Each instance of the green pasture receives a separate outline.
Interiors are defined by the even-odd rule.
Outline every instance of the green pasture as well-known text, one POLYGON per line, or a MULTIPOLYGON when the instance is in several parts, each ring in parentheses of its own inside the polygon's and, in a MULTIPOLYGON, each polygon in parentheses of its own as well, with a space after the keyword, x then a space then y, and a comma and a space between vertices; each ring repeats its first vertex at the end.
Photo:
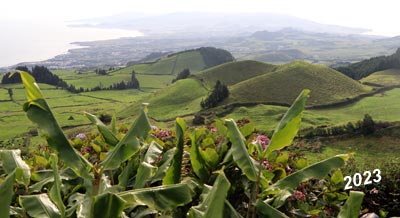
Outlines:
POLYGON ((364 83, 370 83, 386 86, 400 85, 400 69, 387 69, 389 70, 379 71, 374 73, 365 78, 361 79, 360 81, 364 83))

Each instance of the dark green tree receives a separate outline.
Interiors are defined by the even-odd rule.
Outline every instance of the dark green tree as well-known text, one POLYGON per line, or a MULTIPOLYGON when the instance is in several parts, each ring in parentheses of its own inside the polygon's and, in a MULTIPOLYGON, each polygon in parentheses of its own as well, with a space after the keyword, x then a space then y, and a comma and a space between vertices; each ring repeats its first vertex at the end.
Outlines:
POLYGON ((362 134, 365 135, 369 135, 375 132, 375 123, 371 116, 369 114, 365 114, 360 126, 362 134))
POLYGON ((13 98, 13 92, 12 88, 8 88, 7 90, 11 101, 15 100, 13 98))
POLYGON ((188 78, 190 75, 190 70, 186 68, 187 69, 185 69, 178 74, 176 78, 172 80, 172 84, 173 83, 179 80, 188 78))
POLYGON ((136 72, 133 70, 132 69, 131 75, 131 79, 129 83, 128 82, 128 87, 131 88, 138 89, 140 88, 140 84, 139 81, 136 76, 136 72))
POLYGON ((204 100, 202 100, 200 104, 203 109, 206 109, 211 108, 216 106, 225 99, 229 96, 229 91, 226 85, 221 83, 218 79, 210 95, 204 100))

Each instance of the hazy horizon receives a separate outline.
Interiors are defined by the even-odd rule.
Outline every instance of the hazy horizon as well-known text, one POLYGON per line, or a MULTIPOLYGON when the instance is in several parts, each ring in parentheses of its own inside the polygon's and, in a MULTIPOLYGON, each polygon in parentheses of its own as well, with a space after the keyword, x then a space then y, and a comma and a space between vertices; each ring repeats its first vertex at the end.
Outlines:
POLYGON ((121 14, 135 14, 139 16, 146 14, 166 14, 176 12, 184 12, 249 13, 262 12, 288 15, 324 24, 336 25, 346 27, 363 28, 372 30, 367 34, 387 36, 395 36, 400 35, 400 26, 396 25, 400 15, 397 11, 399 3, 393 0, 367 1, 330 0, 326 1, 312 0, 297 1, 293 0, 229 0, 214 1, 208 0, 200 1, 188 1, 178 0, 164 1, 158 0, 140 1, 122 0, 106 1, 90 0, 86 1, 70 0, 62 0, 58 1, 44 0, 32 1, 23 0, 19 1, 8 1, 2 4, 3 11, 0 15, 0 28, 3 32, 0 36, 0 67, 12 65, 22 62, 38 61, 48 59, 75 47, 69 43, 76 41, 89 41, 136 36, 141 34, 134 31, 120 30, 66 28, 66 22, 87 20, 121 14))

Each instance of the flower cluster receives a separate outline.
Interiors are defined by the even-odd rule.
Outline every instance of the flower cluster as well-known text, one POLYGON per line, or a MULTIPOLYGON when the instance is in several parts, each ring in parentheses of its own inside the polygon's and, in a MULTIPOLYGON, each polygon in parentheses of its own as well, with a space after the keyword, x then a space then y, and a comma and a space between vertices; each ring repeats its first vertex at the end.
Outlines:
POLYGON ((273 170, 273 166, 271 165, 267 159, 264 159, 261 163, 261 164, 266 170, 271 171, 273 170))
POLYGON ((257 136, 252 142, 252 144, 259 143, 262 147, 265 150, 269 144, 270 140, 267 136, 263 135, 257 135, 257 136))
POLYGON ((306 197, 304 193, 300 191, 296 191, 293 193, 293 197, 297 200, 304 202, 306 201, 306 197))
POLYGON ((171 132, 167 130, 160 130, 159 132, 158 130, 157 137, 160 138, 166 138, 171 136, 171 132))
POLYGON ((76 135, 75 138, 78 138, 83 141, 84 140, 86 139, 86 135, 82 133, 80 133, 76 135))

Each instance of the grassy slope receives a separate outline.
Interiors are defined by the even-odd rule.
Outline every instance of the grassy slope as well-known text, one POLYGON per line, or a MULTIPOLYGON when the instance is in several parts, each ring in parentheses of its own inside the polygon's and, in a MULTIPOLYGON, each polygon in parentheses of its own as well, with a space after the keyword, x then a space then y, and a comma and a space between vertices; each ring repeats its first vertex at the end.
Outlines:
POLYGON ((215 67, 196 73, 196 77, 203 79, 203 80, 208 87, 214 86, 215 82, 219 80, 229 86, 233 85, 237 83, 251 78, 257 76, 267 73, 271 72, 277 68, 275 65, 273 65, 257 61, 245 60, 247 61, 241 61, 223 64, 215 67))
POLYGON ((201 70, 206 67, 202 56, 199 51, 188 51, 190 52, 185 52, 162 59, 159 60, 154 63, 148 63, 135 65, 131 67, 139 74, 146 74, 167 75, 175 75, 182 71, 183 69, 187 68, 193 73, 201 70))
POLYGON ((379 71, 372 74, 367 77, 360 80, 361 82, 366 83, 364 82, 372 83, 385 86, 400 85, 400 69, 387 69, 389 70, 379 71))
MULTIPOLYGON (((202 86, 200 82, 194 79, 186 79, 178 81, 167 88, 160 91, 154 93, 147 98, 141 100, 141 102, 146 102, 150 103, 149 110, 149 116, 156 119, 168 119, 176 117, 181 115, 188 114, 196 112, 200 110, 200 102, 202 98, 207 95, 208 91, 202 86)), ((134 115, 139 109, 140 104, 138 103, 132 105, 125 109, 121 112, 122 116, 127 116, 134 115)))
MULTIPOLYGON (((304 127, 324 125, 330 125, 345 124, 350 121, 355 122, 362 119, 365 114, 370 114, 374 120, 389 121, 399 121, 400 102, 398 100, 400 97, 400 89, 394 89, 389 91, 388 91, 383 95, 379 94, 371 97, 367 97, 353 104, 342 107, 327 109, 309 110, 305 111, 303 121, 301 125, 304 127)), ((255 123, 257 128, 266 131, 272 131, 277 124, 284 113, 286 112, 287 108, 285 107, 266 105, 260 105, 252 107, 238 107, 230 114, 225 117, 229 118, 239 119, 244 117, 248 117, 255 123)))
POLYGON ((228 102, 277 102, 290 104, 298 95, 303 89, 307 88, 311 90, 311 94, 307 105, 315 105, 326 104, 335 102, 356 96, 369 90, 370 89, 336 71, 321 65, 314 65, 301 61, 297 61, 289 64, 283 65, 278 69, 272 73, 259 76, 250 79, 239 83, 231 87, 231 95, 228 102))

